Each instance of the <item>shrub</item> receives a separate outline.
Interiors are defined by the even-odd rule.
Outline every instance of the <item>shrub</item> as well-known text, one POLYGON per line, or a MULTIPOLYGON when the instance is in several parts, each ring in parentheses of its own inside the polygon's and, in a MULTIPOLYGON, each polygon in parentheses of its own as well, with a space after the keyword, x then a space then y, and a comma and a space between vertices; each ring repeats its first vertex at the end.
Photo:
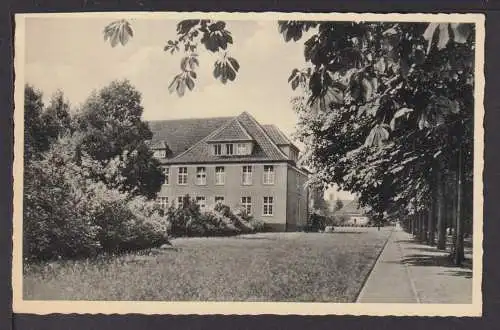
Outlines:
POLYGON ((166 218, 169 223, 170 228, 168 233, 173 236, 204 236, 204 230, 203 226, 200 222, 201 218, 201 214, 200 209, 196 202, 186 195, 183 200, 183 206, 176 208, 172 207, 167 210, 166 214, 166 218))
POLYGON ((316 213, 311 213, 309 216, 305 231, 315 232, 322 231, 325 229, 326 217, 316 213))
POLYGON ((259 220, 255 220, 242 209, 238 208, 232 211, 230 207, 226 205, 220 204, 215 205, 213 210, 202 213, 194 200, 190 199, 186 194, 182 207, 176 208, 170 207, 165 214, 170 228, 168 233, 173 236, 227 236, 236 235, 242 233, 250 233, 264 230, 264 223, 259 220))
POLYGON ((232 223, 231 219, 216 211, 209 211, 201 214, 201 220, 205 227, 207 236, 230 236, 239 234, 241 231, 232 223))
POLYGON ((152 201, 148 201, 142 197, 133 197, 128 193, 120 190, 120 176, 116 176, 114 187, 110 187, 96 179, 95 172, 111 177, 120 166, 119 158, 106 164, 99 164, 81 154, 77 160, 74 140, 65 137, 55 143, 50 150, 43 154, 40 160, 34 160, 25 166, 24 206, 23 217, 24 257, 28 259, 74 258, 91 256, 103 251, 111 253, 147 248, 163 244, 166 240, 166 220, 159 215, 152 201))

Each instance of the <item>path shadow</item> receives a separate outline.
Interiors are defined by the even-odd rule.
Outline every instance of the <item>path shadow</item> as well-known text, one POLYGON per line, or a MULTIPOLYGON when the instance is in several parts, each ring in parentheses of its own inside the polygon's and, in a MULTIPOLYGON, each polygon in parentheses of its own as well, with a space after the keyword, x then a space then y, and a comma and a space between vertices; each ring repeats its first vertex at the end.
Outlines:
POLYGON ((395 240, 394 243, 420 243, 416 240, 410 239, 408 240, 395 240))
POLYGON ((445 272, 439 273, 439 275, 449 275, 453 276, 462 277, 469 279, 473 278, 472 277, 472 272, 470 271, 447 271, 445 272))
POLYGON ((453 268, 472 269, 472 264, 466 261, 461 265, 463 266, 458 266, 454 265, 451 259, 448 255, 432 255, 434 256, 418 254, 412 254, 414 255, 409 255, 401 260, 401 263, 406 264, 413 266, 437 266, 442 267, 453 268))
POLYGON ((448 252, 445 250, 439 250, 435 247, 430 247, 432 246, 426 247, 427 246, 423 246, 421 247, 412 247, 407 249, 409 249, 424 252, 430 252, 441 253, 448 252))
POLYGON ((262 237, 243 236, 236 236, 235 239, 248 240, 267 240, 272 241, 277 240, 277 238, 265 237, 260 236, 262 237))

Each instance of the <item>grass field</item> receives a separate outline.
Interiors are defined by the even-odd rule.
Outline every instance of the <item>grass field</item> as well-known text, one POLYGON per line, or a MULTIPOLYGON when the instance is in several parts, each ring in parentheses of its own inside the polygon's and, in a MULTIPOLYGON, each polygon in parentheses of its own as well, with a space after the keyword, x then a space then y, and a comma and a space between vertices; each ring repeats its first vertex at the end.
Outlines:
POLYGON ((28 265, 25 270, 23 284, 24 300, 113 300, 188 301, 196 300, 211 301, 281 301, 320 302, 353 302, 389 234, 389 229, 362 228, 356 229, 349 228, 335 233, 267 233, 227 238, 195 238, 177 239, 173 241, 176 250, 153 250, 150 255, 132 254, 95 260, 54 262, 41 265, 28 265))

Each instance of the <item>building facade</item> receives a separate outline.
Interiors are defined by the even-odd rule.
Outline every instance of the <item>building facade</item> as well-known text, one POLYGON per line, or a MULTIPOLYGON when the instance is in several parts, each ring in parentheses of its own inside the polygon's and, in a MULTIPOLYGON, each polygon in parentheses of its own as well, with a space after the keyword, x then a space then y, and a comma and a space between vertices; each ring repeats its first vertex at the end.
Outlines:
POLYGON ((164 182, 158 195, 159 202, 165 207, 181 205, 184 196, 188 195, 197 202, 202 210, 210 210, 217 202, 233 207, 242 207, 251 215, 264 221, 268 228, 280 231, 295 231, 305 226, 308 215, 309 190, 306 184, 308 172, 297 166, 299 150, 275 125, 261 125, 246 111, 238 116, 229 117, 160 121, 148 122, 154 137, 150 144, 156 158, 160 160, 164 173, 164 182))
POLYGON ((340 220, 339 224, 349 226, 366 226, 370 224, 370 218, 367 214, 366 209, 359 205, 359 201, 356 199, 345 203, 341 209, 334 213, 334 216, 340 220))

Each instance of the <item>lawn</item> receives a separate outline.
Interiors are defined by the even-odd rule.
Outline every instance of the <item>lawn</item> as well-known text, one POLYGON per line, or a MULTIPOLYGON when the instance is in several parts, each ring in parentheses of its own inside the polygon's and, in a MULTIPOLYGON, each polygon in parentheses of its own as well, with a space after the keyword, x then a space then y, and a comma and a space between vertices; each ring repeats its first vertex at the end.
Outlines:
POLYGON ((355 229, 350 228, 333 233, 267 233, 227 238, 185 238, 172 240, 176 250, 154 250, 149 254, 133 254, 82 261, 61 261, 25 267, 23 288, 25 300, 108 300, 191 301, 195 300, 210 301, 286 301, 315 302, 354 302, 361 287, 389 234, 390 229, 363 228, 355 229))

